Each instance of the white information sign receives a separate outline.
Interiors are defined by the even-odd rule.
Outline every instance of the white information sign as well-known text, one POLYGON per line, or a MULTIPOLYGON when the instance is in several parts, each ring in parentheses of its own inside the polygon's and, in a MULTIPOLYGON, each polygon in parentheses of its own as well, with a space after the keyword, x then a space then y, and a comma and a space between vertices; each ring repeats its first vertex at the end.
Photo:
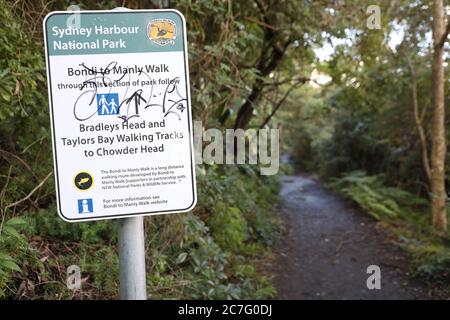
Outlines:
POLYGON ((44 29, 53 147, 58 212, 63 219, 70 222, 189 211, 196 205, 196 190, 192 127, 185 20, 179 12, 174 10, 134 10, 130 11, 100 11, 52 12, 44 19, 44 29))

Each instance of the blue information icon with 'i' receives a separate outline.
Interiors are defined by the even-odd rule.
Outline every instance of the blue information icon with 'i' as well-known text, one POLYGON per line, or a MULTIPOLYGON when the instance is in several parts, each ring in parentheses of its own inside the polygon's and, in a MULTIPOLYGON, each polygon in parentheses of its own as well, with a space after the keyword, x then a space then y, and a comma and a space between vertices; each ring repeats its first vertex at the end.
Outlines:
POLYGON ((93 200, 90 198, 86 199, 79 199, 78 202, 78 211, 80 214, 91 213, 93 212, 93 200))
POLYGON ((119 112, 119 104, 120 106, 119 100, 118 93, 107 93, 103 94, 98 94, 96 95, 97 99, 97 107, 98 115, 117 115, 119 112))

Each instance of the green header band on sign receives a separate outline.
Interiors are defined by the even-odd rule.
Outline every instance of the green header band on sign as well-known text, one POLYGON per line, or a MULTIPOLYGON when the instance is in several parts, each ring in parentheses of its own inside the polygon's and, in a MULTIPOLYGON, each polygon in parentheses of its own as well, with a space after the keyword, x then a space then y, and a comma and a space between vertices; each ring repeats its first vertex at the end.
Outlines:
POLYGON ((137 11, 100 11, 56 12, 47 16, 44 23, 47 40, 47 51, 49 55, 75 55, 129 53, 183 51, 185 31, 182 15, 174 10, 164 10, 159 12, 137 11))

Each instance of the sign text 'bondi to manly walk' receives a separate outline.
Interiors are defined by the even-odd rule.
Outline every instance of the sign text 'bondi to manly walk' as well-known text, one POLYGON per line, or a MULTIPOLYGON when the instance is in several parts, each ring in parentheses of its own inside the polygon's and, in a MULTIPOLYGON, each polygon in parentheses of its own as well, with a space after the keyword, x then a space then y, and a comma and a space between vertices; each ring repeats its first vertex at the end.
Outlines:
POLYGON ((56 186, 58 209, 60 216, 67 221, 93 220, 162 213, 181 212, 191 210, 196 204, 196 191, 192 137, 192 126, 185 28, 184 17, 176 10, 136 10, 132 11, 121 11, 53 12, 46 17, 44 23, 56 186), (73 14, 79 14, 80 26, 68 25, 67 20, 73 14))

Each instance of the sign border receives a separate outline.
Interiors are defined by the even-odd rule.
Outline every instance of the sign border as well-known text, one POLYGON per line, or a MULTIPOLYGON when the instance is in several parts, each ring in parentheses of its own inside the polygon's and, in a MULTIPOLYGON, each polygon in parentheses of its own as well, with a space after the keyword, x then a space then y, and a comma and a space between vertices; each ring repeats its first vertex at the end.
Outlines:
POLYGON ((139 9, 137 10, 92 10, 70 11, 53 11, 47 14, 43 21, 43 28, 45 52, 48 94, 49 98, 49 105, 51 125, 52 141, 54 169, 55 173, 55 187, 57 202, 57 212, 61 219, 70 223, 86 221, 109 220, 114 219, 127 218, 137 216, 146 216, 188 212, 194 208, 197 202, 196 174, 195 173, 195 158, 193 142, 193 135, 192 114, 190 90, 189 73, 187 47, 186 20, 181 12, 175 9, 139 9), (51 84, 50 65, 48 50, 47 33, 47 20, 51 17, 55 15, 88 14, 118 14, 125 13, 129 14, 140 13, 147 13, 164 12, 171 12, 176 14, 181 18, 182 24, 181 26, 183 35, 183 51, 185 71, 186 92, 187 96, 188 118, 189 145, 191 162, 192 186, 193 203, 186 208, 179 209, 145 212, 136 212, 124 214, 99 216, 92 217, 68 218, 61 212, 61 202, 59 182, 59 175, 57 162, 56 141, 54 126, 53 105, 53 100, 51 84))

